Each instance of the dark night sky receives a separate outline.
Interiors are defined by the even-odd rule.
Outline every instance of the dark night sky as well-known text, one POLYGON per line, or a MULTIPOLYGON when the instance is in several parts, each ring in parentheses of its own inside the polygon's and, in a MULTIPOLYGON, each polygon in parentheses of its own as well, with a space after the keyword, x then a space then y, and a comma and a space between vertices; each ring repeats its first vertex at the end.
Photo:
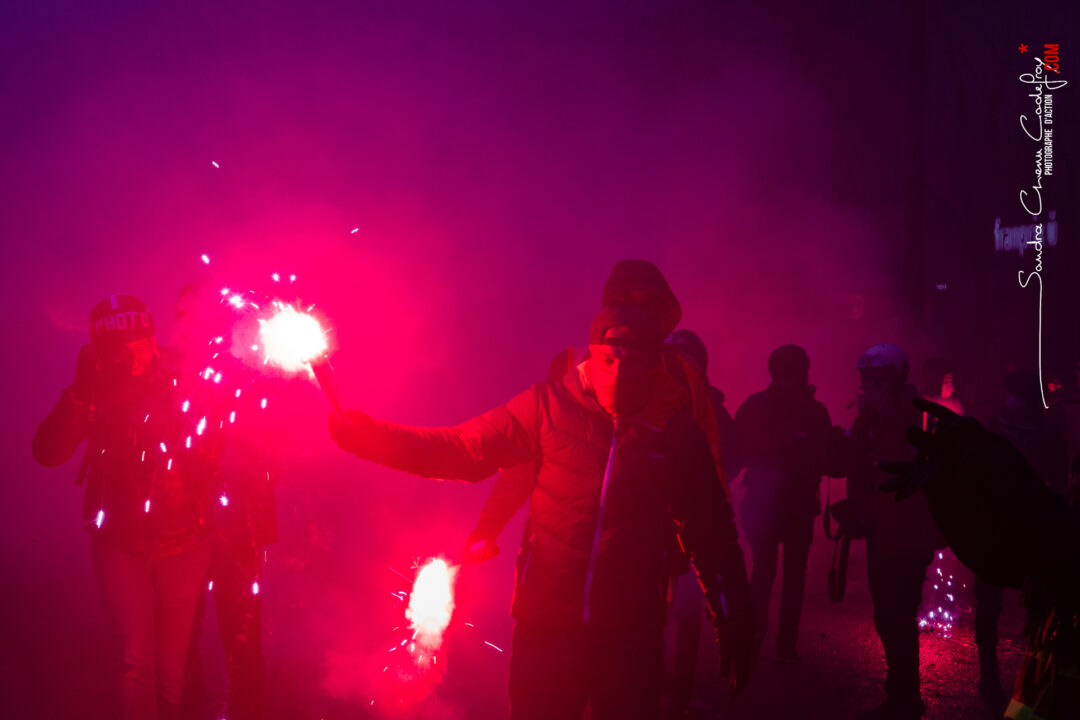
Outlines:
MULTIPOLYGON (((267 288, 270 272, 297 272, 303 298, 316 302, 333 321, 336 366, 351 403, 395 421, 446 425, 488 409, 541 377, 556 350, 583 342, 608 270, 620 258, 657 262, 684 306, 683 325, 697 331, 711 348, 711 380, 727 393, 729 410, 767 383, 766 354, 780 343, 801 343, 812 357, 811 379, 838 424, 850 421, 858 353, 877 341, 905 342, 916 364, 938 347, 936 338, 917 330, 921 254, 909 208, 921 191, 918 100, 923 83, 921 14, 902 3, 871 10, 850 2, 811 12, 802 4, 611 2, 395 2, 367 3, 19 2, 0 8, 0 231, 7 330, 2 438, 9 490, 0 506, 0 557, 7 577, 4 665, 0 696, 60 709, 98 695, 99 612, 78 516, 81 491, 70 484, 76 462, 55 471, 35 466, 28 450, 32 432, 71 377, 90 306, 112 292, 131 292, 148 302, 166 339, 176 295, 187 282, 267 288), (853 319, 851 296, 860 296, 865 315, 853 319)), ((360 463, 335 450, 325 433, 325 407, 313 386, 297 382, 282 385, 280 401, 290 409, 279 489, 282 540, 272 547, 266 582, 271 652, 305 667, 279 690, 303 713, 317 712, 325 658, 337 651, 362 654, 380 626, 353 616, 385 613, 386 565, 460 546, 487 489, 417 480, 360 463)), ((503 537, 504 556, 479 572, 471 613, 505 643, 515 525, 503 537)))

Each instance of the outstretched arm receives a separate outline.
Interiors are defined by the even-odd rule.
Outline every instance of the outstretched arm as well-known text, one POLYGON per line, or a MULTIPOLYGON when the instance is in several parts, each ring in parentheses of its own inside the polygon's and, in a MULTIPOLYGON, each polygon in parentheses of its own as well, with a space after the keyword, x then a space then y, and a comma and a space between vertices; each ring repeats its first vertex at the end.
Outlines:
POLYGON ((534 462, 540 458, 540 386, 534 386, 501 406, 456 426, 437 428, 411 427, 374 419, 359 411, 350 411, 347 422, 331 414, 329 431, 340 447, 361 457, 385 466, 426 477, 459 479, 474 482, 494 474, 498 469, 534 462))

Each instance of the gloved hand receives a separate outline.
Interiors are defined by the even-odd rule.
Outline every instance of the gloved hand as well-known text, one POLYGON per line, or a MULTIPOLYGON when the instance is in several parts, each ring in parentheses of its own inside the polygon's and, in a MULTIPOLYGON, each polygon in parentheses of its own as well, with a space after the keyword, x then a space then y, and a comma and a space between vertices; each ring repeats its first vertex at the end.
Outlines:
POLYGON ((930 513, 956 556, 985 580, 995 585, 1019 588, 1029 576, 1063 588, 1062 582, 1077 578, 1075 573, 1062 572, 1062 568, 1074 568, 1080 551, 1080 538, 1064 501, 1050 490, 1007 437, 987 431, 975 418, 963 417, 940 405, 921 399, 913 400, 914 407, 937 418, 932 434, 910 427, 907 437, 919 453, 914 463, 879 462, 877 467, 896 476, 880 484, 883 491, 896 493, 898 501, 920 490, 925 491, 930 513))
POLYGON ((716 620, 714 629, 717 635, 720 653, 721 675, 729 678, 729 693, 732 698, 738 697, 747 687, 752 669, 756 662, 755 624, 753 607, 747 588, 732 592, 725 592, 725 604, 728 616, 716 620))
POLYGON ((328 426, 331 437, 339 447, 349 452, 364 458, 364 451, 366 446, 364 429, 372 423, 371 417, 360 411, 349 410, 344 418, 339 413, 333 412, 328 415, 328 426))
POLYGON ((93 398, 95 386, 100 382, 102 368, 97 350, 90 344, 86 344, 80 350, 77 360, 74 381, 71 387, 72 398, 81 403, 90 402, 93 398))
POLYGON ((494 538, 478 538, 474 539, 470 537, 466 545, 464 553, 467 561, 477 563, 488 560, 499 554, 500 550, 494 538))

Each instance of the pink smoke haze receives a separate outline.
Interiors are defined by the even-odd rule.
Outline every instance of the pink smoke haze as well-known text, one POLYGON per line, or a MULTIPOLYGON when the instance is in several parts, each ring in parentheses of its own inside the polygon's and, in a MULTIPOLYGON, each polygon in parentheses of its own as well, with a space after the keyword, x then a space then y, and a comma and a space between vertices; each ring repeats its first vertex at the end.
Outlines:
MULTIPOLYGON (((0 6, 0 218, 6 351, 1 354, 6 495, 0 509, 5 671, 0 677, 7 717, 106 717, 106 637, 81 519, 82 488, 73 485, 79 458, 52 470, 35 465, 29 450, 33 432, 72 378, 92 305, 112 293, 131 293, 149 304, 162 345, 198 341, 208 352, 189 373, 222 374, 218 391, 231 399, 238 382, 220 353, 239 348, 258 364, 271 351, 252 317, 226 334, 220 312, 236 319, 269 296, 304 313, 316 301, 345 407, 397 422, 444 427, 488 410, 543 378, 555 353, 584 343, 608 272, 619 259, 650 259, 662 270, 683 306, 682 326, 696 331, 709 347, 709 376, 731 410, 769 382, 765 358, 779 344, 801 343, 811 355, 810 379, 837 425, 851 423, 859 353, 876 342, 903 342, 915 368, 943 342, 926 328, 923 296, 957 325, 955 344, 979 359, 987 347, 1028 354, 1028 306, 994 288, 992 277, 1015 286, 1015 272, 981 262, 997 203, 1015 205, 1013 184, 989 187, 980 178, 1013 176, 981 164, 1006 145, 978 134, 997 120, 983 91, 1011 78, 984 47, 1015 47, 1023 26, 991 13, 998 35, 969 34, 962 74, 943 53, 968 35, 927 40, 931 27, 964 28, 967 15, 918 3, 848 3, 831 10, 812 4, 586 0, 582 2, 216 3, 57 0, 0 6), (1018 310, 1008 324, 983 317, 990 301, 1018 310), (944 114, 971 127, 935 135, 944 114), (1019 339, 997 340, 1000 327, 1014 328, 1019 339)), ((224 434, 259 471, 272 470, 280 538, 267 548, 260 580, 269 705, 277 718, 505 716, 507 664, 511 642, 510 602, 523 513, 500 536, 501 555, 459 577, 454 613, 476 627, 449 623, 435 669, 414 677, 387 660, 390 629, 404 624, 406 582, 386 569, 461 548, 493 483, 432 482, 364 463, 336 448, 327 431, 327 402, 306 373, 275 373, 248 394, 232 425, 193 407, 194 445, 224 434), (415 696, 409 715, 393 705, 407 686, 415 696)), ((210 597, 202 642, 210 704, 223 700, 225 670, 210 597)), ((1048 297, 1048 309, 1077 307, 1048 297)))

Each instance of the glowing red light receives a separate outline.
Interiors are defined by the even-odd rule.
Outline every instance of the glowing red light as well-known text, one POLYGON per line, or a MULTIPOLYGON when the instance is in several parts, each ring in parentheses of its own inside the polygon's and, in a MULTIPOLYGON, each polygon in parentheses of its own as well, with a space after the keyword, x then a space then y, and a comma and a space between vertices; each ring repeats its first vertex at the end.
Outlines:
POLYGON ((454 608, 453 585, 457 568, 449 566, 445 560, 437 558, 430 561, 419 570, 415 579, 406 614, 414 631, 414 636, 426 649, 435 650, 441 646, 443 633, 449 624, 454 608))
POLYGON ((280 305, 279 311, 269 319, 260 321, 260 333, 266 360, 288 372, 297 372, 305 368, 307 364, 323 355, 328 349, 324 331, 317 319, 309 314, 300 312, 290 305, 280 305))

